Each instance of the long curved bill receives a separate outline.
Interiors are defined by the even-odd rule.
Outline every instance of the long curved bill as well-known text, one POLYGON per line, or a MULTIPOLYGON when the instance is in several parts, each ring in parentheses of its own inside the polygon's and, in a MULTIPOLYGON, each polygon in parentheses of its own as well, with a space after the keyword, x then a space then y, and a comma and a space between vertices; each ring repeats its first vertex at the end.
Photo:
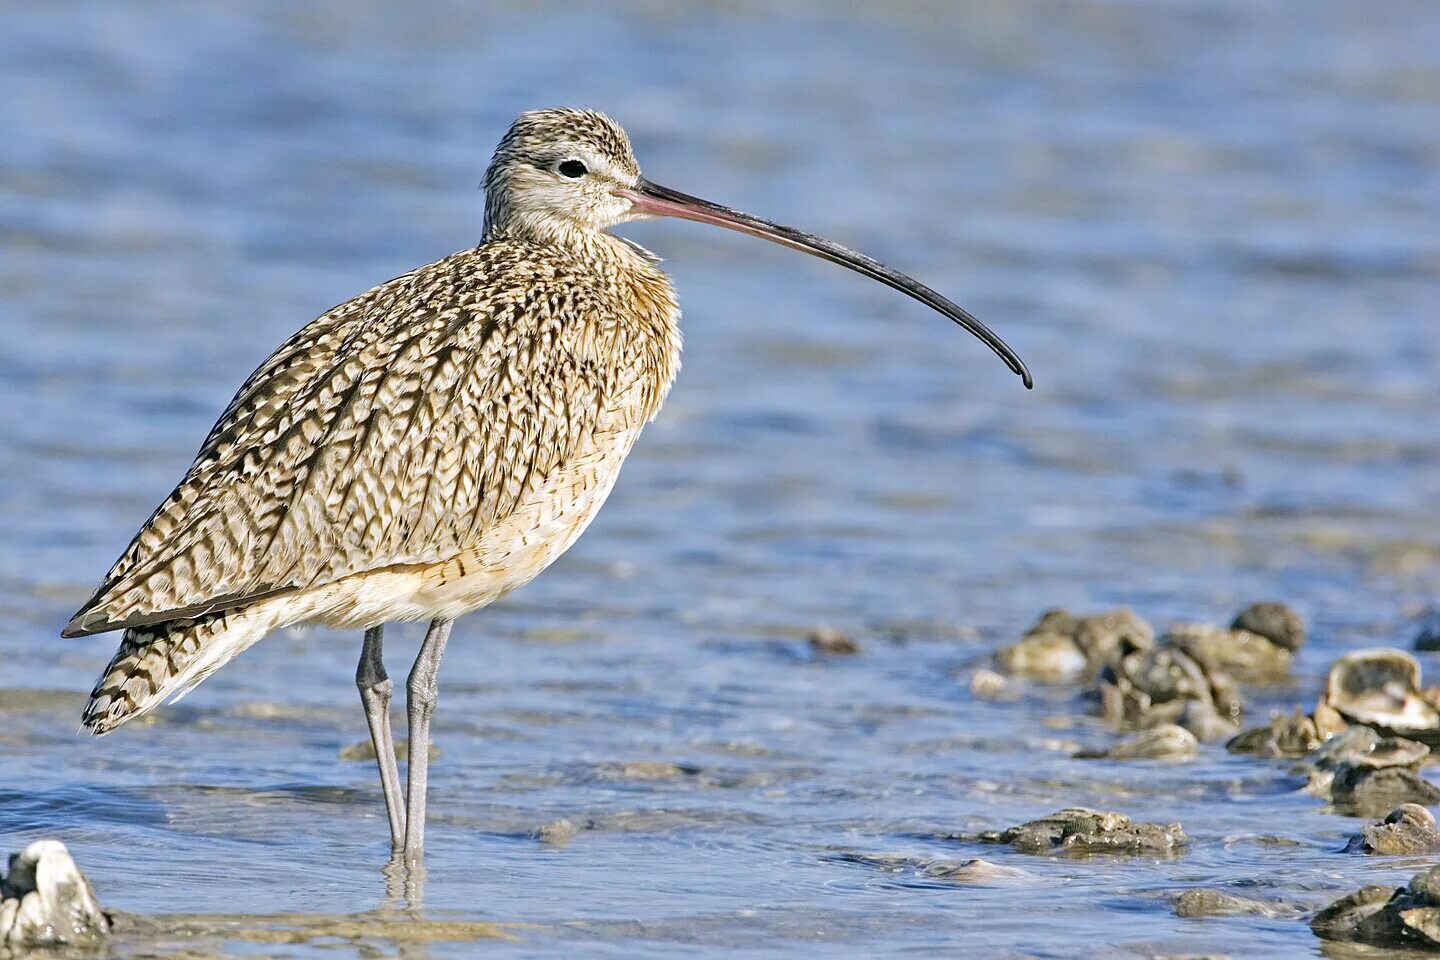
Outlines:
POLYGON ((823 238, 694 197, 640 178, 634 188, 620 189, 617 193, 630 201, 635 212, 657 216, 669 216, 722 227, 774 242, 843 266, 895 289, 941 313, 981 340, 1019 376, 1028 390, 1034 384, 1025 363, 1000 337, 964 309, 918 281, 871 258, 823 238))

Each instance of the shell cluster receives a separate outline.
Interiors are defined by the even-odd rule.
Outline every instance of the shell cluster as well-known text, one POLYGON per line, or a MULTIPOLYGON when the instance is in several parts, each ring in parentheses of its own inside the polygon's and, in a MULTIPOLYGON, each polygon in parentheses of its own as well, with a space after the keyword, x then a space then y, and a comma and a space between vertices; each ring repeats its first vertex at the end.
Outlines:
MULTIPOLYGON (((1281 761, 1305 781, 1307 790, 1339 813, 1375 819, 1350 837, 1342 852, 1383 856, 1440 855, 1440 826, 1429 807, 1440 805, 1440 788, 1421 772, 1440 740, 1440 687, 1425 687, 1417 658, 1400 649, 1376 648, 1352 651, 1333 661, 1317 699, 1243 730, 1238 725, 1244 711, 1242 687, 1287 684, 1307 632, 1301 616, 1281 603, 1266 602, 1242 609, 1227 626, 1183 622, 1158 632, 1128 607, 1086 616, 1050 609, 1018 640, 996 651, 992 665, 970 673, 970 692, 983 700, 1017 700, 1034 685, 1082 684, 1101 722, 1119 736, 1106 745, 1072 750, 1075 757, 1119 761, 1189 761, 1206 741, 1223 740, 1229 752, 1281 761)), ((1367 886, 1314 914, 1312 928, 1321 938, 1440 951, 1440 866, 1418 873, 1406 887, 1367 886)), ((1071 808, 1014 827, 964 837, 974 842, 1005 843, 1025 853, 1176 855, 1186 841, 1180 825, 1134 823, 1122 814, 1071 808)), ((1306 912, 1300 906, 1240 898, 1223 891, 1195 889, 1175 898, 1174 909, 1179 916, 1251 915, 1280 916, 1306 912)), ((1416 649, 1440 649, 1440 623, 1433 610, 1422 619, 1416 649)))
POLYGON ((1265 602, 1241 610, 1227 626, 1191 623, 1175 624, 1160 634, 1133 610, 1124 607, 1097 614, 1076 615, 1062 609, 1047 610, 1019 640, 996 651, 995 670, 977 670, 970 679, 975 695, 999 700, 1014 694, 1008 681, 1088 682, 1098 715, 1121 732, 1140 731, 1135 739, 1098 754, 1121 757, 1180 757, 1194 754, 1192 742, 1229 739, 1237 733, 1244 708, 1239 683, 1277 683, 1289 677, 1294 656, 1306 639, 1302 617, 1284 604, 1265 602), (1177 727, 1190 735, 1189 739, 1174 732, 1177 727))

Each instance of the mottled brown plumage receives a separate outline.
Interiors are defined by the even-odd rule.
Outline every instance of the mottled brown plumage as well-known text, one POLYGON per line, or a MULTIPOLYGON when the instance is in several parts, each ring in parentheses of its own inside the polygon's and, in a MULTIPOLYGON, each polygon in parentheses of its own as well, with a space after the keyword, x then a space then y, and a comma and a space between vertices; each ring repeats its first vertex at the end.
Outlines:
MULTIPOLYGON (((421 585, 447 573, 453 579, 504 564, 510 545, 485 536, 506 520, 533 508, 536 494, 577 464, 605 461, 578 472, 552 496, 569 497, 573 526, 584 527, 641 425, 655 415, 679 365, 678 309, 669 283, 640 248, 604 232, 560 229, 519 214, 507 187, 507 164, 538 139, 562 154, 573 149, 553 129, 573 119, 638 175, 622 130, 602 114, 549 110, 522 118, 502 142, 489 176, 491 200, 484 243, 390 281, 334 308, 298 332, 251 376, 208 436, 188 474, 156 511, 66 629, 67 636, 128 628, 120 652, 98 685, 85 715, 86 727, 100 734, 203 678, 183 676, 200 655, 197 635, 216 643, 225 612, 307 591, 320 603, 292 603, 290 613, 339 626, 369 626, 389 620, 430 618, 436 611, 391 596, 380 604, 360 602, 347 590, 314 591, 381 571, 400 572, 421 585)), ((509 572, 518 585, 540 572, 549 555, 509 572)), ((279 609, 267 629, 295 620, 279 609)))
POLYGON ((617 240, 607 237, 585 252, 506 237, 453 255, 349 300, 304 328, 253 375, 207 438, 188 475, 156 511, 70 626, 75 635, 142 625, 224 609, 292 590, 315 587, 383 566, 436 564, 467 550, 590 439, 603 413, 643 422, 655 413, 676 369, 678 346, 673 300, 661 276, 617 240), (633 310, 642 295, 651 309, 633 310))
MULTIPOLYGON (((144 626, 208 615, 381 569, 409 567, 417 574, 485 544, 485 536, 595 442, 599 428, 630 433, 655 414, 678 365, 679 338, 673 299, 662 277, 621 241, 606 236, 588 250, 573 250, 505 237, 446 258, 348 301, 307 326, 254 374, 208 437, 188 475, 158 509, 71 625, 75 633, 144 626)), ((353 615, 342 594, 337 605, 313 616, 336 625, 370 626, 385 619, 425 619, 430 611, 392 610, 382 619, 353 615)), ((126 700, 125 714, 146 705, 126 700)), ((629 444, 611 451, 622 459, 629 444)))
POLYGON ((533 578, 569 547, 599 510, 640 430, 658 411, 680 365, 679 312, 672 289, 648 252, 605 231, 628 220, 666 214, 734 228, 844 264, 921 300, 977 334, 1029 381, 1022 363, 980 322, 918 282, 833 243, 659 187, 642 179, 625 132, 612 119, 588 110, 543 110, 521 115, 501 141, 486 175, 486 219, 482 243, 406 274, 343 303, 303 328, 252 374, 211 431, 185 478, 160 505, 64 632, 69 637, 123 628, 122 645, 97 683, 82 718, 87 729, 99 735, 184 693, 269 631, 288 624, 313 622, 368 630, 357 675, 380 766, 394 845, 413 860, 421 849, 429 718, 434 708, 438 667, 453 619, 492 601, 533 578), (387 713, 392 686, 381 662, 381 624, 420 618, 432 623, 408 682, 411 755, 406 810, 402 806, 387 713))

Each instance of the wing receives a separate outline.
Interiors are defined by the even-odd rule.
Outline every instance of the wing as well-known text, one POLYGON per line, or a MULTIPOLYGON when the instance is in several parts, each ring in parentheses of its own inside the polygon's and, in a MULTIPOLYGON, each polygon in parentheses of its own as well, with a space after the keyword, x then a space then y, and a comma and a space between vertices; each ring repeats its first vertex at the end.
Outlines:
POLYGON ((482 248, 454 255, 364 293, 312 322, 288 341, 249 378, 210 433, 187 475, 155 512, 63 634, 76 636, 191 616, 393 565, 442 562, 472 545, 487 527, 503 517, 589 436, 615 385, 593 346, 591 324, 574 322, 575 314, 598 309, 569 278, 540 284, 519 258, 504 259, 482 248))

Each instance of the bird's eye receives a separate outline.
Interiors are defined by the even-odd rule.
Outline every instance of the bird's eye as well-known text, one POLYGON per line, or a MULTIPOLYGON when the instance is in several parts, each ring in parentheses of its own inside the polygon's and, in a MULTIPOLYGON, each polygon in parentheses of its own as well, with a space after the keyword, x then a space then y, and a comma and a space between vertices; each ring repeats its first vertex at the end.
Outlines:
POLYGON ((583 176, 587 173, 587 169, 585 165, 582 161, 575 159, 568 159, 559 163, 556 168, 558 173, 566 178, 577 179, 583 176))

